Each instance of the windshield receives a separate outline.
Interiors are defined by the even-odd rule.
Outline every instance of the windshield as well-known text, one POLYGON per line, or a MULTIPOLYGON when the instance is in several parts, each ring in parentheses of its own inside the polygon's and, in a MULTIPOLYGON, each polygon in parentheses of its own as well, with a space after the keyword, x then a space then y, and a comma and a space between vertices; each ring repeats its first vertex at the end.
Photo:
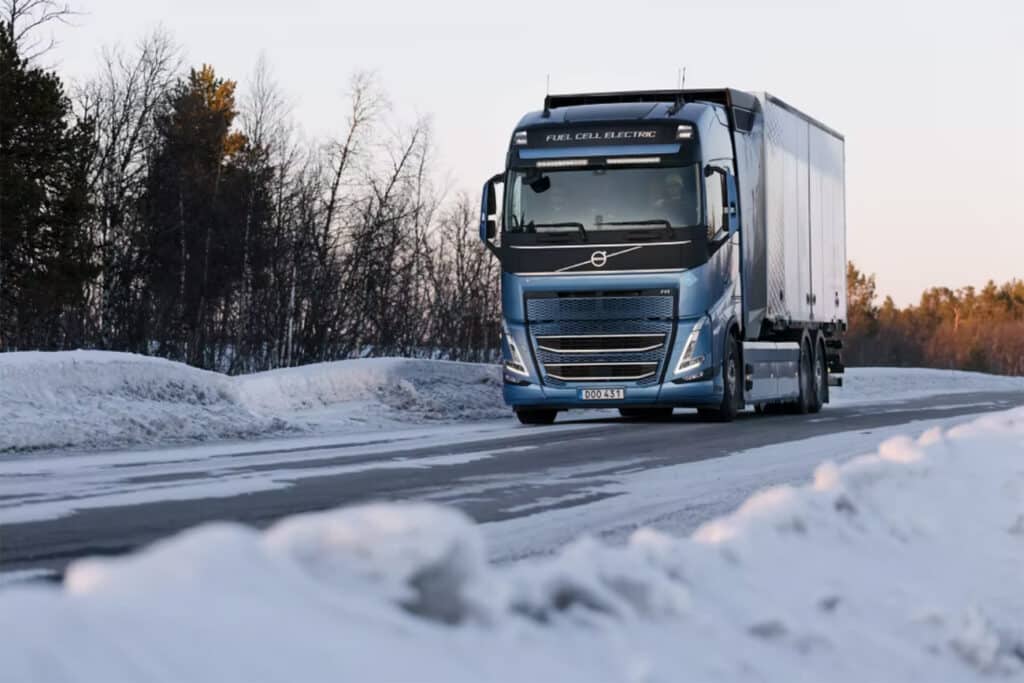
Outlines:
POLYGON ((555 232, 650 229, 654 230, 697 226, 701 224, 699 166, 695 165, 676 167, 566 170, 543 173, 537 170, 514 171, 508 194, 506 229, 511 232, 555 232))

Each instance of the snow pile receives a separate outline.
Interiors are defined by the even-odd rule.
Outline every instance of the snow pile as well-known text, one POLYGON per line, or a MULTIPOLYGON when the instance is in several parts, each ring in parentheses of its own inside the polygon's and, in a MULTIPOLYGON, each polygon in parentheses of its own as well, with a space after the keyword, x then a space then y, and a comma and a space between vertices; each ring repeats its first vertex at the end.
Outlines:
MULTIPOLYGON (((51 353, 21 352, 0 354, 0 451, 72 448, 95 449, 251 437, 289 431, 332 433, 376 430, 414 424, 463 422, 510 417, 510 411, 502 401, 500 371, 494 365, 400 358, 357 359, 230 377, 162 359, 123 353, 91 351, 51 353)), ((846 386, 832 391, 835 406, 905 400, 924 396, 977 391, 1024 391, 1024 379, 961 372, 913 369, 855 368, 847 371, 846 386)))
POLYGON ((244 438, 291 430, 371 429, 389 424, 478 419, 508 415, 500 396, 500 376, 493 366, 412 359, 368 359, 319 364, 234 378, 162 359, 122 353, 91 351, 54 353, 21 352, 0 354, 0 452, 35 449, 80 448, 108 448, 141 444, 154 445, 197 440, 244 438))
POLYGON ((551 558, 502 567, 487 565, 480 531, 459 512, 426 505, 374 505, 295 517, 260 533, 234 524, 201 526, 127 558, 76 562, 62 587, 20 586, 0 591, 0 659, 10 680, 516 681, 971 680, 1024 676, 1024 410, 1017 409, 950 430, 888 441, 873 455, 819 468, 810 486, 774 488, 755 495, 733 514, 705 525, 687 540, 641 530, 622 548, 582 539, 551 558))
POLYGON ((920 368, 904 368, 872 367, 868 368, 846 368, 843 388, 831 388, 831 405, 838 406, 909 400, 931 396, 975 392, 1024 391, 1024 377, 1001 376, 974 372, 920 368))
POLYGON ((57 353, 23 352, 0 354, 0 452, 13 450, 69 447, 95 448, 142 443, 204 439, 213 437, 238 438, 285 428, 285 424, 276 418, 257 415, 243 406, 229 377, 161 359, 128 354, 92 351, 75 351, 57 353))
POLYGON ((236 378, 236 385, 245 405, 257 413, 286 416, 293 420, 316 424, 372 422, 383 420, 413 422, 490 419, 509 416, 502 400, 500 374, 494 365, 402 358, 375 358, 343 361, 270 371, 236 378))

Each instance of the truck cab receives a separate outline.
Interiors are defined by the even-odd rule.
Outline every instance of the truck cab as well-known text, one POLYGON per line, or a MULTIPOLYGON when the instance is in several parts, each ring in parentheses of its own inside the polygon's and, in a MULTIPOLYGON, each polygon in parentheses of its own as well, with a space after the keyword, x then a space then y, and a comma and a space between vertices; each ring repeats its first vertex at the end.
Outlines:
MULTIPOLYGON (((510 137, 505 170, 487 181, 483 191, 480 237, 501 262, 504 398, 524 423, 550 423, 559 411, 576 408, 617 408, 627 417, 665 417, 676 407, 694 407, 707 417, 730 421, 742 407, 755 372, 743 364, 743 342, 760 339, 762 329, 746 330, 744 303, 743 214, 756 212, 753 196, 745 208, 740 195, 742 162, 736 151, 748 152, 759 109, 756 98, 737 90, 548 96, 543 110, 524 115, 510 137), (496 185, 504 189, 499 203, 496 185)), ((800 362, 791 349, 759 348, 769 363, 800 362)))

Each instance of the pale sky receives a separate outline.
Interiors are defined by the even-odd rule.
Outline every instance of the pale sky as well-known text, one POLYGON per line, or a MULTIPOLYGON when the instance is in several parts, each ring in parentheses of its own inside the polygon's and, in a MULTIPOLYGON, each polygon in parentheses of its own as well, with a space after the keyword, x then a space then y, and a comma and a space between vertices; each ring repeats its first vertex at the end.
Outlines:
POLYGON ((345 83, 354 69, 375 69, 400 113, 432 115, 440 166, 456 187, 476 194, 483 180, 502 168, 508 137, 521 114, 541 107, 548 73, 552 92, 674 88, 679 67, 687 66, 687 87, 730 87, 769 91, 846 134, 848 255, 863 269, 877 273, 880 291, 906 305, 932 284, 959 286, 1024 277, 1023 171, 1024 143, 1024 0, 914 1, 903 0, 655 2, 569 2, 433 0, 429 2, 335 2, 308 0, 72 0, 86 15, 57 33, 62 44, 51 58, 63 74, 82 79, 94 70, 101 45, 132 42, 161 22, 183 46, 190 64, 208 63, 243 87, 262 51, 295 107, 296 118, 310 135, 322 135, 342 125, 345 83))

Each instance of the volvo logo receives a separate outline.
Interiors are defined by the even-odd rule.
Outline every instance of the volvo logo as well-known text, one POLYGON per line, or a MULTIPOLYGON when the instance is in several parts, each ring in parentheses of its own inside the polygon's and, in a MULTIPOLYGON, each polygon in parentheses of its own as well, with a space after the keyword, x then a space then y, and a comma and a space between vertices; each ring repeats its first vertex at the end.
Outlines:
POLYGON ((588 260, 573 264, 559 269, 555 272, 559 273, 571 271, 589 265, 596 269, 604 267, 610 258, 633 252, 643 248, 643 245, 625 248, 611 253, 604 250, 593 251, 588 260))

